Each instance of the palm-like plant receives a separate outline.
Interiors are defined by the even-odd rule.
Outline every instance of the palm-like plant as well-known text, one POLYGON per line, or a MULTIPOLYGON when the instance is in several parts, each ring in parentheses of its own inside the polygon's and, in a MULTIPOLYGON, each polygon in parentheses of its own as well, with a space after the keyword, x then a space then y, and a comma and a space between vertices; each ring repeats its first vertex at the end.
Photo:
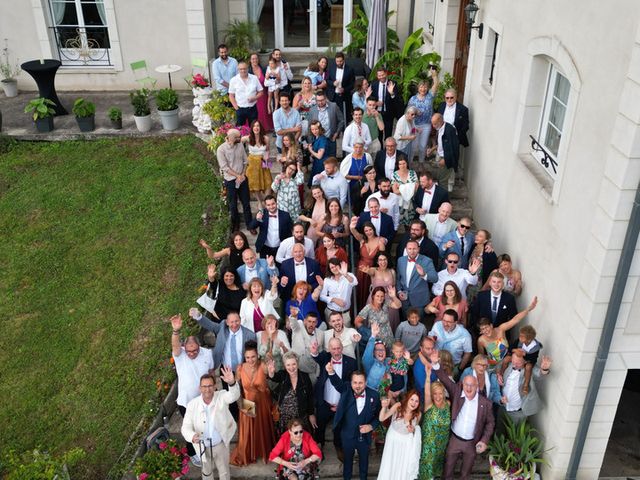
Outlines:
POLYGON ((252 51, 256 51, 260 49, 262 40, 262 34, 259 26, 254 22, 235 20, 228 24, 228 28, 223 32, 225 41, 230 50, 230 55, 238 60, 248 60, 249 56, 252 51))
MULTIPOLYGON (((344 50, 347 55, 351 57, 360 57, 364 55, 367 40, 369 20, 365 13, 360 6, 356 6, 354 18, 346 27, 351 36, 351 42, 346 46, 344 50)), ((394 51, 398 49, 398 44, 399 40, 396 31, 387 27, 387 40, 386 51, 394 51)), ((396 12, 391 10, 386 17, 387 23, 391 16, 396 12)))
POLYGON ((494 435, 488 446, 491 459, 491 467, 498 466, 509 474, 525 479, 532 478, 538 464, 549 464, 542 456, 545 451, 536 430, 526 420, 515 424, 507 414, 504 421, 505 433, 494 435))
POLYGON ((372 72, 373 77, 377 68, 384 67, 388 71, 388 75, 391 80, 397 83, 406 102, 411 95, 411 86, 415 85, 421 81, 430 77, 429 70, 429 65, 437 65, 441 59, 440 55, 435 52, 424 54, 420 50, 424 43, 423 29, 421 28, 411 34, 406 40, 401 50, 394 50, 385 52, 380 58, 372 72))

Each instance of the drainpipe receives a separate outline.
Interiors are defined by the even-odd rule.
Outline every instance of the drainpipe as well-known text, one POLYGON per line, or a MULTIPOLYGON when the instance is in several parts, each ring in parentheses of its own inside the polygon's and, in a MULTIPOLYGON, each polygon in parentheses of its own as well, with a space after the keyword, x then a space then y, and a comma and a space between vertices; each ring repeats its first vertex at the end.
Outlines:
POLYGON ((409 30, 408 35, 411 35, 412 32, 413 34, 414 28, 415 6, 415 0, 411 0, 410 9, 409 26, 409 30))
POLYGON ((574 442, 565 480, 575 480, 583 452, 585 442, 602 379, 621 305, 623 296, 640 231, 640 185, 638 185, 619 261, 599 343, 592 373, 574 442))

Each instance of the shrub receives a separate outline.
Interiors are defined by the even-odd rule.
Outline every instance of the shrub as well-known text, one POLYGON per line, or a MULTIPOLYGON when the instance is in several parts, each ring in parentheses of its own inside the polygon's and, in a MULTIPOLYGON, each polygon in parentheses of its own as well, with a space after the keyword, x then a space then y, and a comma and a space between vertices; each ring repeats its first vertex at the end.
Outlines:
POLYGON ((83 118, 84 117, 89 117, 95 114, 96 109, 95 104, 82 98, 78 98, 74 103, 72 110, 73 114, 77 117, 83 118))
POLYGON ((132 105, 134 109, 134 116, 146 116, 150 114, 149 101, 151 97, 151 93, 148 89, 145 88, 130 92, 130 100, 132 105))
POLYGON ((156 103, 158 110, 163 111, 170 111, 174 110, 178 108, 178 96, 175 90, 171 88, 165 88, 158 91, 155 96, 156 103))

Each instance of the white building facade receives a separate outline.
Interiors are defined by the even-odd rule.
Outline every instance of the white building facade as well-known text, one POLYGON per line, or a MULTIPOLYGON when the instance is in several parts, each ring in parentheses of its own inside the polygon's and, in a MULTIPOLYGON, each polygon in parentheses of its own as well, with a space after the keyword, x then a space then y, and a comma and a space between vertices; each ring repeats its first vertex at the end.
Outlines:
MULTIPOLYGON (((432 47, 443 54, 444 70, 466 73, 463 102, 469 107, 471 120, 470 149, 466 152, 467 178, 476 224, 491 231, 498 253, 508 252, 525 277, 524 300, 538 294, 539 306, 529 318, 545 347, 543 353, 553 357, 552 373, 541 388, 546 407, 534 420, 546 440, 550 467, 543 467, 543 478, 564 479, 572 459, 571 455, 612 291, 613 283, 640 179, 640 4, 631 0, 621 1, 609 6, 595 0, 558 2, 553 0, 479 0, 474 27, 483 24, 483 35, 480 40, 478 29, 472 29, 467 63, 462 58, 465 47, 458 42, 461 13, 468 0, 424 1, 420 6, 426 22, 415 27, 432 25, 432 47)), ((640 286, 640 260, 636 251, 622 296, 613 336, 577 470, 577 479, 597 479, 628 369, 640 369, 640 286)))

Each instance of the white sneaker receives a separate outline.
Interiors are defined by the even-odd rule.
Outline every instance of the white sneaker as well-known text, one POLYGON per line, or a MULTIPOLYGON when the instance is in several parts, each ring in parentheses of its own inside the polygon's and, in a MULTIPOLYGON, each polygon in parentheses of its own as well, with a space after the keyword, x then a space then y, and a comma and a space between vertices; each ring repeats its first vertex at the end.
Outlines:
POLYGON ((200 458, 198 455, 194 455, 190 457, 191 462, 194 466, 199 468, 202 467, 202 463, 200 458))

